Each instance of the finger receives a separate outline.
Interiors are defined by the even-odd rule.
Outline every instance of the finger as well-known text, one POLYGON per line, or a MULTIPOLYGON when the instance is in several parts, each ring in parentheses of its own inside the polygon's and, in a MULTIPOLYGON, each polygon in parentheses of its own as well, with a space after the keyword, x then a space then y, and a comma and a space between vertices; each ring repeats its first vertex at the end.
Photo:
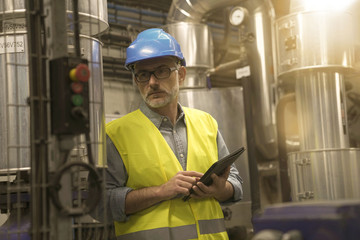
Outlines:
POLYGON ((181 172, 183 175, 193 177, 200 177, 200 179, 203 175, 204 174, 199 172, 193 171, 185 171, 181 172))
POLYGON ((227 167, 221 175, 220 174, 221 177, 226 176, 227 177, 229 175, 230 171, 230 167, 231 166, 227 167))
POLYGON ((179 180, 185 182, 192 184, 190 185, 196 184, 197 180, 197 178, 187 176, 181 175, 180 175, 176 178, 179 180))
POLYGON ((199 187, 195 185, 195 186, 192 187, 193 190, 193 194, 192 192, 191 197, 196 198, 202 198, 206 195, 199 187))
POLYGON ((209 187, 202 183, 203 182, 198 182, 195 186, 199 193, 202 192, 200 193, 209 194, 210 192, 209 187))
POLYGON ((186 189, 190 189, 193 185, 192 183, 182 181, 178 183, 178 187, 179 186, 186 189))
POLYGON ((211 177, 213 181, 212 185, 216 184, 214 185, 216 185, 220 179, 220 177, 215 174, 212 174, 211 177))

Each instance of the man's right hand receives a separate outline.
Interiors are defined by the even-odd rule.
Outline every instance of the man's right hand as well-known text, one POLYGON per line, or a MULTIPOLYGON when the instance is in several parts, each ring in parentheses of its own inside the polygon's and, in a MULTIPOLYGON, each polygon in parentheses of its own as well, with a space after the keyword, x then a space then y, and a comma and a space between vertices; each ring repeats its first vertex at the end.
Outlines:
POLYGON ((164 198, 167 200, 171 199, 179 195, 189 195, 189 191, 192 187, 203 175, 204 174, 199 172, 193 171, 180 171, 166 183, 162 185, 161 186, 161 194, 163 194, 164 198))
POLYGON ((126 196, 125 203, 125 213, 128 215, 142 210, 152 206, 162 201, 171 199, 179 195, 188 195, 189 191, 192 187, 203 175, 203 173, 192 171, 180 171, 167 182, 159 186, 148 187, 130 191, 126 196))

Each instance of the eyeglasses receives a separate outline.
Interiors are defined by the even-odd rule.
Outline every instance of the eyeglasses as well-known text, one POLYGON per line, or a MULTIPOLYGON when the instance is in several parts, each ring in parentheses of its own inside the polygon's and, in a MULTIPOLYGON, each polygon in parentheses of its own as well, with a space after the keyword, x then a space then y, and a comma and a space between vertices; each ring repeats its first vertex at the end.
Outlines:
POLYGON ((164 79, 169 77, 172 71, 177 70, 179 69, 176 67, 170 67, 172 68, 166 67, 160 67, 152 71, 141 71, 139 72, 134 74, 137 82, 141 83, 145 83, 149 81, 152 74, 158 79, 164 79))

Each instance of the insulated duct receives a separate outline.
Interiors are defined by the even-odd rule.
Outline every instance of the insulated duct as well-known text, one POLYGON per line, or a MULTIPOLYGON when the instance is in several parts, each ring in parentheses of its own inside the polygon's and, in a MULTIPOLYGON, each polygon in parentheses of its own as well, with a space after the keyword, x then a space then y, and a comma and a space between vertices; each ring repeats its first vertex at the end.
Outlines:
POLYGON ((272 58, 272 45, 271 24, 274 18, 274 10, 270 0, 230 0, 226 1, 210 0, 173 0, 172 4, 169 10, 166 29, 170 33, 179 41, 187 63, 188 72, 185 84, 185 88, 202 88, 208 86, 207 83, 209 71, 213 66, 212 38, 209 34, 208 26, 202 23, 209 13, 217 9, 235 5, 240 5, 248 10, 249 16, 246 26, 246 31, 254 37, 254 41, 246 41, 246 48, 248 52, 248 59, 251 71, 251 81, 252 113, 254 121, 254 131, 256 147, 266 159, 274 159, 277 155, 277 142, 275 120, 273 113, 272 85, 274 81, 272 58))
POLYGON ((230 0, 226 1, 210 0, 190 0, 186 1, 180 0, 173 0, 172 4, 169 10, 167 21, 170 23, 183 22, 187 22, 200 23, 204 18, 207 14, 216 9, 220 8, 224 8, 228 6, 232 6, 238 4, 246 0, 230 0))

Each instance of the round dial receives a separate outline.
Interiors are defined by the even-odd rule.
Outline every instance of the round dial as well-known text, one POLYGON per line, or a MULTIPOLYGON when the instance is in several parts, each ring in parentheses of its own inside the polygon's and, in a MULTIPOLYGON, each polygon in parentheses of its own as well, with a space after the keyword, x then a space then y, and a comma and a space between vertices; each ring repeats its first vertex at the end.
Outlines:
POLYGON ((236 7, 232 9, 230 13, 230 23, 235 26, 237 26, 241 24, 244 21, 246 13, 244 8, 240 7, 236 7))

